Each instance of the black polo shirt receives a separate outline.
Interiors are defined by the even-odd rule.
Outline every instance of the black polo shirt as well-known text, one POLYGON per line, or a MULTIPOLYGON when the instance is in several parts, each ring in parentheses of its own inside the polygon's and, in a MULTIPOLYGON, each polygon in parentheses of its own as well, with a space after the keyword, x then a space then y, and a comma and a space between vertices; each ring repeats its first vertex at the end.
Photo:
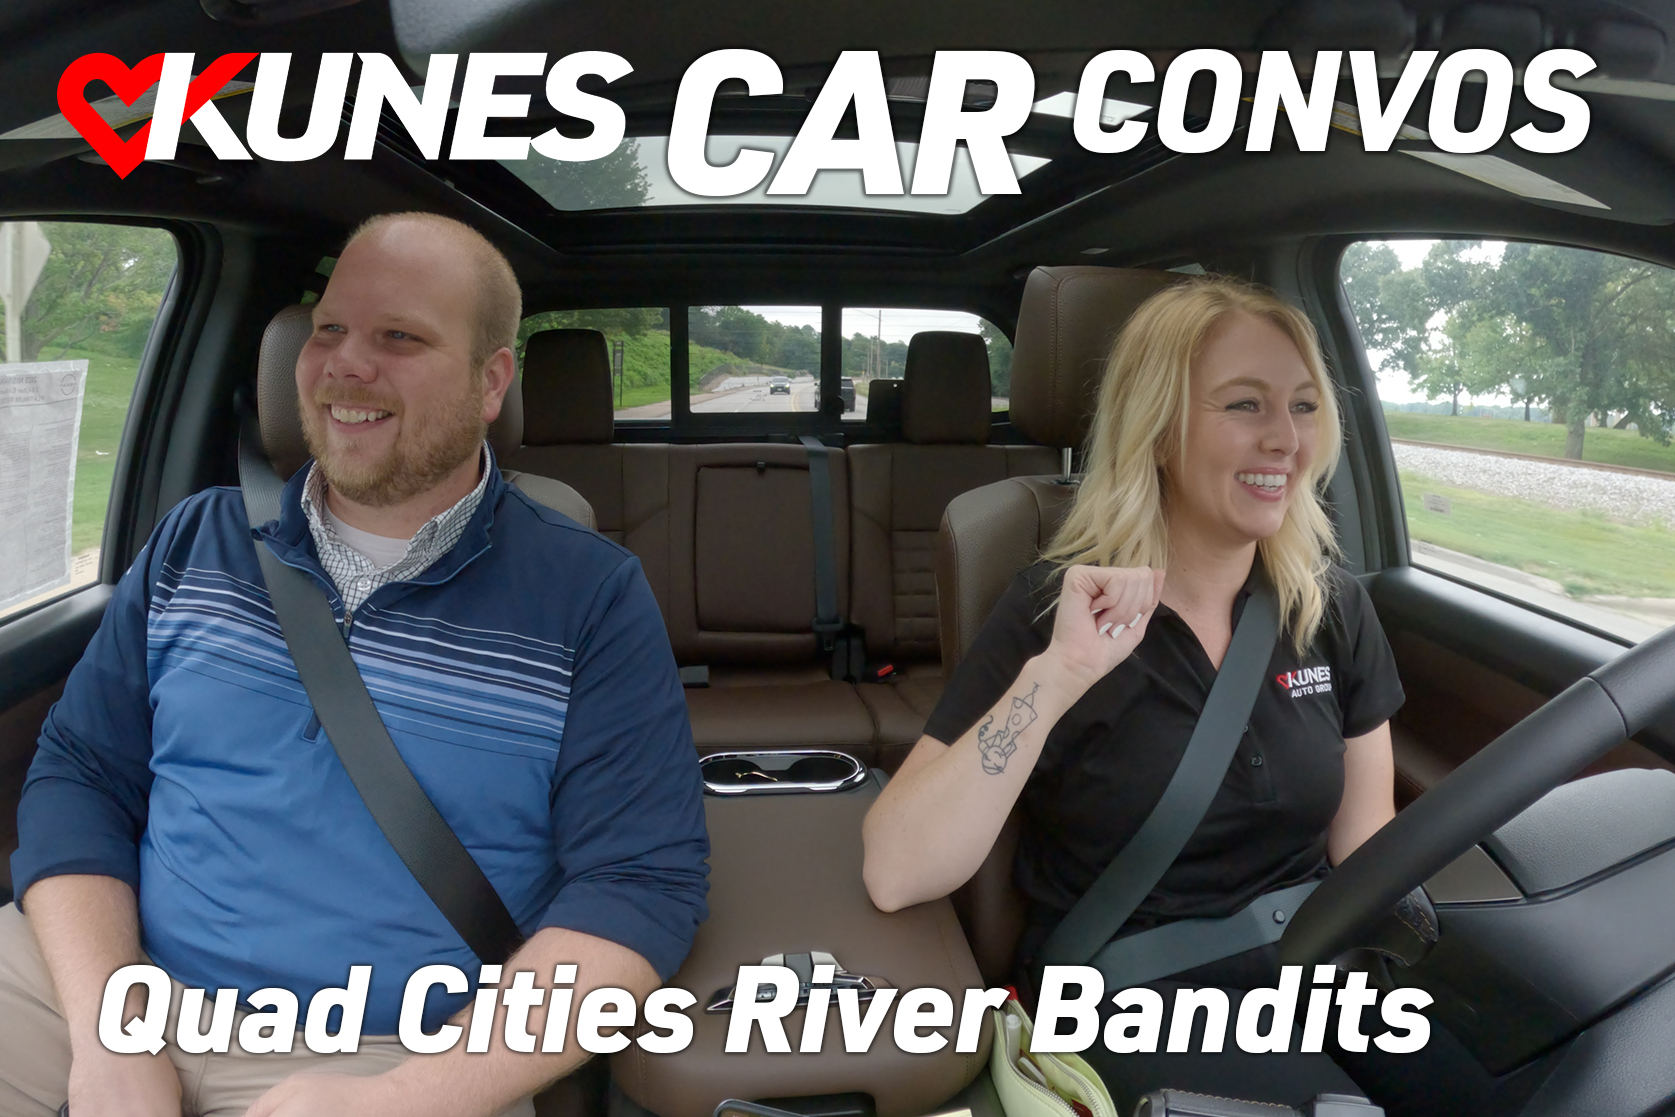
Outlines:
MULTIPOLYGON (((1390 718, 1404 700, 1391 650, 1364 589, 1350 574, 1334 568, 1325 621, 1306 654, 1297 656, 1290 635, 1281 633, 1238 751, 1207 813, 1175 862, 1122 930, 1127 934, 1181 918, 1227 916, 1264 893, 1319 877, 1327 871, 1326 832, 1342 799, 1344 739, 1368 733, 1390 718)), ((1217 674, 1196 636, 1179 614, 1161 604, 1135 653, 1096 684, 1054 725, 1019 800, 1025 822, 1014 878, 1033 908, 1026 943, 1038 944, 1136 832, 1161 796, 1179 762, 1217 674)), ((1038 563, 1015 578, 960 663, 927 723, 926 734, 949 744, 964 734, 1009 690, 1026 661, 1048 648, 1057 583, 1050 564, 1038 563)), ((1232 606, 1235 625, 1251 590, 1249 581, 1232 606)))

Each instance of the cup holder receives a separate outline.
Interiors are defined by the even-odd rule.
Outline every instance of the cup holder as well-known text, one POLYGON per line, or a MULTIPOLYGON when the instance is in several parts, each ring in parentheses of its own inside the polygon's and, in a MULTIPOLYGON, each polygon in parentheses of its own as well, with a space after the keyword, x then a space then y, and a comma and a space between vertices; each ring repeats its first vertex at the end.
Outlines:
POLYGON ((742 795, 839 792, 858 786, 868 778, 867 770, 861 762, 848 754, 825 750, 787 750, 767 752, 728 752, 712 754, 701 761, 701 771, 707 794, 733 796, 742 795))

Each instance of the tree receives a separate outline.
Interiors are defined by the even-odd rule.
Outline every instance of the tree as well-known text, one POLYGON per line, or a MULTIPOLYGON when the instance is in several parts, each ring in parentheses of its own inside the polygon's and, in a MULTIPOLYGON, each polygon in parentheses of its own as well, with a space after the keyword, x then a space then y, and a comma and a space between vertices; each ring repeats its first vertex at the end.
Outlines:
POLYGON ((1400 308, 1387 304, 1381 291, 1384 277, 1402 272, 1401 261, 1388 243, 1374 241, 1353 243, 1345 252, 1340 269, 1342 282, 1361 332, 1364 345, 1368 350, 1389 351, 1397 347, 1408 329, 1399 315, 1400 308))
POLYGON ((798 327, 784 327, 772 344, 772 355, 768 363, 775 367, 796 371, 814 372, 820 368, 821 358, 821 343, 819 331, 809 324, 798 327))
POLYGON ((1381 367, 1400 367, 1428 398, 1451 397, 1457 414, 1459 394, 1507 394, 1524 404, 1527 419, 1532 403, 1546 400, 1552 420, 1567 425, 1565 456, 1581 459, 1589 416, 1602 423, 1618 412, 1643 435, 1668 444, 1675 421, 1675 271, 1610 254, 1548 245, 1507 244, 1495 260, 1472 242, 1438 242, 1417 268, 1402 270, 1389 245, 1365 244, 1352 247, 1344 257, 1343 281, 1369 349, 1383 353, 1381 367))
POLYGON ((1667 444, 1675 387, 1670 372, 1672 316, 1675 312, 1675 278, 1667 269, 1604 253, 1545 245, 1508 244, 1495 274, 1490 297, 1527 328, 1537 353, 1538 378, 1558 420, 1561 415, 1567 427, 1565 456, 1581 459, 1588 416, 1619 410, 1635 415, 1642 434, 1667 444))
POLYGON ((979 332, 987 346, 992 396, 999 398, 1009 398, 1010 380, 1010 368, 1013 350, 1010 340, 995 326, 986 319, 979 319, 979 332))
POLYGON ((1490 315, 1477 319, 1466 334, 1461 347, 1461 360, 1465 367, 1464 378, 1471 383, 1502 387, 1513 400, 1524 405, 1524 420, 1529 422, 1532 403, 1539 398, 1546 398, 1550 391, 1548 376, 1544 374, 1546 362, 1542 349, 1526 325, 1512 315, 1490 315))
POLYGON ((1427 399, 1450 398, 1452 414, 1458 414, 1459 395, 1496 391, 1502 379, 1498 372, 1467 357, 1467 338, 1490 309, 1479 301, 1489 263, 1473 258, 1474 242, 1442 241, 1432 245, 1420 267, 1404 270, 1389 244, 1356 244, 1344 257, 1343 280, 1369 350, 1383 353, 1380 368, 1404 370, 1413 388, 1424 392, 1427 399))
POLYGON ((661 308, 615 308, 583 310, 551 311, 531 315, 521 323, 518 338, 520 347, 530 335, 544 330, 562 328, 587 328, 600 330, 608 336, 638 337, 653 329, 666 328, 663 322, 665 311, 661 308))
POLYGON ((59 359, 72 349, 84 349, 109 355, 136 358, 141 355, 177 259, 174 238, 162 230, 147 227, 75 222, 48 222, 41 226, 52 247, 22 317, 22 358, 27 361, 59 359))
POLYGON ((524 161, 507 164, 517 176, 555 208, 569 211, 636 207, 646 204, 650 191, 649 179, 640 163, 638 141, 629 139, 604 158, 583 162, 570 162, 548 159, 533 152, 524 161))

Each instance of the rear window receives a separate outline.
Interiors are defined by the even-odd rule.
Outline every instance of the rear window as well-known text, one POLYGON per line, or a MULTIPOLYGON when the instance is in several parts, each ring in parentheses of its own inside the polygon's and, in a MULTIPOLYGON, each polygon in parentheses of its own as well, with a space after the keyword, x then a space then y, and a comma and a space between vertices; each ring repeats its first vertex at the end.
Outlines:
POLYGON ((693 414, 756 412, 818 412, 821 363, 822 309, 817 306, 723 306, 689 307, 688 320, 690 401, 693 414))
POLYGON ((903 376, 909 343, 915 334, 925 331, 953 331, 977 334, 984 339, 988 356, 992 411, 1005 412, 1008 406, 1012 346, 1003 330, 976 314, 960 311, 914 308, 846 307, 843 312, 843 374, 856 380, 857 408, 844 418, 865 420, 865 402, 869 383, 875 379, 899 379, 903 376))
POLYGON ((139 226, 78 222, 14 221, 0 223, 0 295, 5 305, 3 331, 4 363, 0 363, 0 616, 14 613, 99 580, 100 553, 118 451, 144 351, 178 258, 174 238, 163 230, 139 226))
MULTIPOLYGON (((692 416, 763 416, 760 420, 743 419, 746 431, 758 424, 765 435, 791 426, 770 416, 819 413, 824 354, 822 340, 826 326, 838 327, 838 312, 813 305, 761 305, 715 304, 671 309, 656 307, 543 311, 524 318, 519 332, 519 360, 528 338, 539 331, 561 328, 595 329, 603 333, 609 354, 615 419, 620 423, 674 424, 675 370, 680 362, 671 360, 671 314, 686 315, 685 389, 692 416)), ((839 387, 844 422, 866 423, 870 385, 880 379, 900 380, 904 376, 909 343, 916 334, 927 330, 967 332, 982 337, 987 355, 991 410, 1004 413, 1008 407, 1012 347, 1005 333, 993 323, 971 312, 931 308, 848 307, 841 310, 842 359, 839 387)))
POLYGON ((671 416, 670 344, 669 313, 666 307, 547 311, 524 318, 518 335, 520 368, 525 341, 533 334, 548 329, 571 328, 595 329, 604 334, 611 367, 614 416, 619 421, 654 420, 667 422, 671 416))

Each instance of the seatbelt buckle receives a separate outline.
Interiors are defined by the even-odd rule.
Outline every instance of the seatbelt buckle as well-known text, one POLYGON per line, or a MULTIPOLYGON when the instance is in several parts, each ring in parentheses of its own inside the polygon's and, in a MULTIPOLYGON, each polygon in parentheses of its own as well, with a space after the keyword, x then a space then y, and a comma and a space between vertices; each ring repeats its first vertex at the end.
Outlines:
POLYGON ((865 655, 865 638, 863 629, 851 624, 824 624, 817 620, 814 625, 815 633, 821 637, 821 651, 830 655, 830 678, 835 681, 860 682, 867 678, 865 655))
POLYGON ((837 640, 847 627, 841 619, 823 620, 817 616, 812 623, 812 628, 819 641, 819 649, 823 652, 832 652, 837 640))

